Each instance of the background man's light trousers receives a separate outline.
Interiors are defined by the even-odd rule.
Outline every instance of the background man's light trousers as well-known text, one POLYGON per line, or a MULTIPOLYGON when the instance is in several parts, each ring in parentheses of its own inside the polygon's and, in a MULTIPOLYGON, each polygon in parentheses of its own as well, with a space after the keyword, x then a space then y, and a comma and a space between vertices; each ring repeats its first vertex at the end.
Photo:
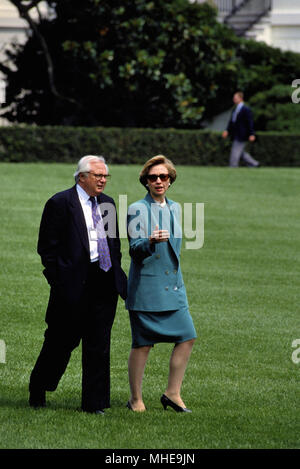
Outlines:
POLYGON ((258 166, 259 163, 248 153, 244 151, 246 143, 248 143, 244 141, 244 142, 236 140, 234 140, 232 145, 230 157, 230 161, 229 166, 232 167, 238 167, 239 165, 240 158, 241 158, 245 161, 247 165, 254 166, 258 166))

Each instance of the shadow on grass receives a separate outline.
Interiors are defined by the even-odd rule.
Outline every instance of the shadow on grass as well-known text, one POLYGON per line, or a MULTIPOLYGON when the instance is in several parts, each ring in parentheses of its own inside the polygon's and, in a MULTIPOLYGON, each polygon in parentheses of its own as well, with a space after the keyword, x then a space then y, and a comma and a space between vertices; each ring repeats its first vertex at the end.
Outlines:
MULTIPOLYGON (((0 397, 0 410, 5 408, 13 410, 21 410, 28 409, 34 411, 41 410, 45 410, 42 408, 37 408, 37 409, 30 407, 28 401, 29 395, 28 393, 28 397, 20 398, 0 397)), ((46 403, 46 407, 45 409, 54 411, 59 410, 69 411, 74 412, 82 412, 80 406, 77 402, 69 402, 61 401, 58 399, 47 399, 46 403)))

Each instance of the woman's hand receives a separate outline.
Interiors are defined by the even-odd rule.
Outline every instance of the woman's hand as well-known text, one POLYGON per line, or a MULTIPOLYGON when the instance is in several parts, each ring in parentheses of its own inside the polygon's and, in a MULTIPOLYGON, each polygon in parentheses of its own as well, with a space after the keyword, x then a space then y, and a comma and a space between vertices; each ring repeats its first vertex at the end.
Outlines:
POLYGON ((156 225, 155 230, 154 230, 149 238, 150 244, 155 243, 165 242, 169 240, 170 235, 168 230, 160 230, 158 229, 158 225, 156 225))

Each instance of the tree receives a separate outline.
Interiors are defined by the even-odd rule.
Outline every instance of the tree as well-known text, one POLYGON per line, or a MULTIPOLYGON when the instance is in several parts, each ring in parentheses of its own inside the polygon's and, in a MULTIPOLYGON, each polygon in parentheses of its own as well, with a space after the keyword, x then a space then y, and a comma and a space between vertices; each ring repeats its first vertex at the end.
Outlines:
POLYGON ((52 8, 55 14, 34 23, 28 17, 30 11, 39 4, 40 0, 11 0, 31 26, 32 33, 24 46, 17 46, 7 52, 11 67, 0 64, 0 70, 6 75, 8 83, 6 101, 9 106, 5 115, 10 121, 41 124, 87 125, 153 127, 199 128, 204 121, 231 107, 233 93, 238 89, 242 89, 248 99, 260 92, 265 92, 280 84, 291 85, 292 81, 300 76, 300 55, 279 50, 258 42, 238 38, 230 29, 217 21, 215 9, 207 3, 201 4, 187 0, 87 0, 50 0, 46 3, 52 8))
POLYGON ((292 90, 291 85, 275 85, 268 91, 256 93, 250 100, 250 104, 254 111, 254 116, 256 124, 256 128, 260 130, 273 131, 287 131, 299 133, 300 107, 295 103, 293 103, 291 98, 292 90))
MULTIPOLYGON (((5 116, 12 121, 45 124, 104 125, 147 127, 199 127, 203 118, 222 110, 234 90, 239 64, 234 51, 236 38, 230 30, 216 21, 216 11, 207 4, 201 5, 184 0, 102 0, 65 0, 47 2, 55 11, 55 17, 49 19, 41 18, 24 46, 17 46, 7 54, 13 65, 11 69, 0 67, 8 78, 7 99, 10 109, 5 116), (226 95, 226 99, 219 101, 216 96, 226 95), (60 99, 66 96, 73 99, 60 99)), ((13 1, 19 4, 23 1, 13 1)))
POLYGON ((26 20, 29 26, 39 43, 44 55, 46 62, 49 82, 49 86, 52 94, 57 98, 62 99, 69 99, 71 98, 66 98, 60 95, 56 88, 54 80, 54 76, 53 63, 46 40, 39 30, 38 24, 30 14, 32 9, 35 9, 38 14, 39 21, 42 19, 41 13, 39 7, 43 0, 9 0, 17 9, 19 13, 20 17, 26 20))
POLYGON ((293 91, 292 84, 294 80, 300 77, 300 54, 271 47, 263 43, 242 40, 236 52, 241 59, 243 65, 240 72, 238 82, 238 88, 246 91, 247 98, 254 112, 255 126, 256 130, 298 131, 298 125, 300 114, 300 108, 292 102, 291 96, 293 91))

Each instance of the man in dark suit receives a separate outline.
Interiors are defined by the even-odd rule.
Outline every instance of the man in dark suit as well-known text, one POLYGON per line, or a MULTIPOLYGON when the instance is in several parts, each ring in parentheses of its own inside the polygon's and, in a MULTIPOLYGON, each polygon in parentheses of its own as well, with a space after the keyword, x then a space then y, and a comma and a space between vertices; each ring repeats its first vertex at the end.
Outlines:
POLYGON ((229 134, 233 141, 231 150, 229 167, 238 167, 240 159, 241 158, 245 161, 248 167, 259 167, 259 162, 254 159, 249 153, 245 152, 245 146, 248 140, 253 143, 256 138, 255 136, 253 118, 251 109, 244 104, 244 97, 242 92, 239 91, 234 94, 233 99, 235 106, 230 118, 227 128, 223 133, 223 138, 227 138, 229 134))
POLYGON ((51 288, 46 317, 47 328, 42 349, 30 377, 29 392, 30 390, 29 404, 33 407, 44 407, 46 403, 46 391, 54 391, 67 366, 73 349, 82 341, 82 410, 103 415, 105 408, 110 407, 110 336, 116 310, 118 295, 125 299, 127 294, 127 278, 121 267, 121 253, 115 204, 113 199, 103 193, 109 174, 104 158, 96 156, 84 156, 79 162, 75 177, 76 184, 71 188, 55 195, 48 200, 43 211, 38 240, 38 252, 45 268, 43 272, 51 288))

